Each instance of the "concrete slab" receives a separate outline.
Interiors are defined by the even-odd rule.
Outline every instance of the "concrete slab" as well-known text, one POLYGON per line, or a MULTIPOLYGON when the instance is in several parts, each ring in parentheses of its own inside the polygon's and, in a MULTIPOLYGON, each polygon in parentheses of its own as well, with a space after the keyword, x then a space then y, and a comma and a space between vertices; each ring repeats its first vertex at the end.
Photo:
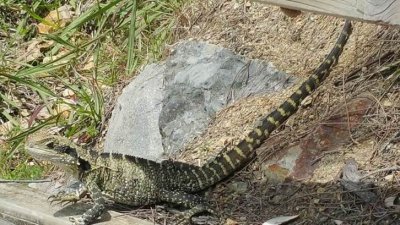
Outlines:
POLYGON ((0 219, 0 225, 15 225, 13 223, 0 219))
MULTIPOLYGON (((34 189, 22 184, 4 184, 0 183, 0 225, 63 225, 70 225, 68 217, 82 214, 91 205, 83 203, 79 203, 63 207, 59 205, 50 205, 47 199, 49 194, 40 190, 34 189)), ((154 223, 149 222, 124 214, 109 210, 96 224, 101 225, 119 224, 124 225, 132 224, 139 225, 154 225, 154 223)))

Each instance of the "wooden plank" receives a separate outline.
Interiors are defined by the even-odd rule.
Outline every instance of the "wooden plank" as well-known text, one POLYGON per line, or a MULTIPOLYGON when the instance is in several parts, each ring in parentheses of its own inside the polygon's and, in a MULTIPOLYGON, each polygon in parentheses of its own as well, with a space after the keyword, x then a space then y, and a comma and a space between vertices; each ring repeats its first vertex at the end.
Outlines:
MULTIPOLYGON (((6 224, 4 220, 12 222, 16 224, 34 225, 38 224, 45 225, 72 225, 68 218, 71 216, 82 214, 90 205, 83 203, 77 203, 63 207, 58 204, 50 205, 47 199, 49 194, 37 189, 31 188, 25 185, 17 184, 0 184, 0 224, 6 224)), ((132 224, 139 225, 154 225, 155 223, 145 221, 132 216, 109 210, 107 214, 100 221, 96 221, 96 225, 111 225, 115 224, 126 225, 132 224)))
POLYGON ((286 8, 304 11, 309 11, 329 15, 342 17, 369 22, 378 23, 384 23, 394 25, 400 25, 400 0, 253 0, 257 2, 280 6, 286 8))

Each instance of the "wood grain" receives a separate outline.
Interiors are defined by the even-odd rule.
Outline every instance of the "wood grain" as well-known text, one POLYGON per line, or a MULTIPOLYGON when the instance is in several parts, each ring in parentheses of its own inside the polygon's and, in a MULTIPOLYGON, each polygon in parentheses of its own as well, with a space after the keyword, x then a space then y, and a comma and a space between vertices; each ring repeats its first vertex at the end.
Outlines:
POLYGON ((307 11, 352 19, 376 23, 382 23, 394 25, 400 25, 400 0, 254 0, 257 2, 275 5, 290 9, 307 11))

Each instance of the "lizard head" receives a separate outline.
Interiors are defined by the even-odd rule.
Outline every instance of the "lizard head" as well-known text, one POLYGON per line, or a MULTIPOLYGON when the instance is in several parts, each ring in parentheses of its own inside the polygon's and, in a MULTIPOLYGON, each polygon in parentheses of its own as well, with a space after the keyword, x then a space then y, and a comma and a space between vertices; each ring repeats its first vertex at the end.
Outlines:
POLYGON ((69 139, 57 136, 47 136, 39 139, 31 139, 27 141, 26 148, 27 152, 34 158, 38 160, 47 161, 62 168, 72 170, 71 172, 78 173, 91 168, 87 160, 80 157, 80 151, 83 150, 71 141, 69 139))

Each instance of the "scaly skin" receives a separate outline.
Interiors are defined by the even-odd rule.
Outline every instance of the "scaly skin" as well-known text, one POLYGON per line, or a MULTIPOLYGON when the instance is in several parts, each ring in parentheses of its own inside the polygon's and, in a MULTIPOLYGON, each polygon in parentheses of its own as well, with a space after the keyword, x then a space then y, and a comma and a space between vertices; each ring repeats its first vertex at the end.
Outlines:
POLYGON ((89 224, 104 212, 104 198, 110 198, 119 203, 135 206, 147 205, 162 202, 168 202, 178 204, 190 208, 186 214, 184 222, 188 222, 192 216, 207 211, 213 213, 209 205, 200 197, 194 194, 215 184, 229 176, 249 162, 255 156, 255 149, 259 147, 279 125, 283 123, 297 111, 302 100, 313 92, 329 74, 331 67, 335 65, 351 33, 351 23, 347 20, 335 45, 327 57, 310 77, 282 104, 275 110, 262 119, 258 125, 239 144, 228 150, 224 149, 217 157, 200 167, 184 163, 167 160, 160 163, 132 156, 112 153, 104 153, 100 154, 94 151, 84 149, 65 138, 59 137, 48 137, 38 140, 31 141, 27 146, 28 151, 35 158, 49 161, 62 166, 82 182, 86 188, 82 188, 82 192, 71 193, 67 192, 51 197, 53 201, 78 201, 86 191, 90 193, 95 203, 93 207, 86 212, 79 218, 72 220, 76 224, 89 224))

